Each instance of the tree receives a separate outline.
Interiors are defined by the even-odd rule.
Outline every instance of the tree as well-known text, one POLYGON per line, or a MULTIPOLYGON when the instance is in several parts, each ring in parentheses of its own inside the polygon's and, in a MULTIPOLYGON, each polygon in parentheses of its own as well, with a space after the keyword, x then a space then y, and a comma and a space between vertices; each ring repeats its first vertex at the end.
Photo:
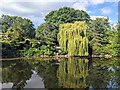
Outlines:
POLYGON ((38 42, 36 43, 38 43, 37 47, 34 48, 39 48, 39 54, 44 55, 50 55, 48 56, 55 54, 52 52, 56 52, 55 51, 54 47, 57 35, 56 37, 55 33, 57 32, 57 29, 55 29, 56 27, 50 24, 45 23, 43 24, 42 24, 39 26, 38 27, 36 30, 36 33, 35 38, 36 38, 38 42))
POLYGON ((12 17, 8 15, 3 15, 0 17, 0 21, 1 31, 3 33, 7 32, 8 28, 15 22, 16 17, 12 17))
POLYGON ((86 21, 86 22, 90 20, 90 17, 85 11, 81 10, 75 10, 74 8, 64 7, 62 8, 61 8, 58 10, 53 11, 48 14, 45 18, 46 23, 51 23, 57 25, 65 23, 71 23, 77 21, 86 21))
POLYGON ((109 44, 107 44, 107 50, 108 54, 110 54, 114 56, 119 56, 120 54, 120 45, 118 39, 119 41, 119 36, 118 32, 119 32, 117 29, 118 25, 113 25, 115 26, 112 25, 110 30, 106 32, 108 36, 109 42, 109 44))
POLYGON ((65 24, 61 24, 59 29, 58 38, 59 44, 62 50, 67 51, 69 52, 67 53, 71 56, 87 56, 88 54, 88 40, 86 35, 86 31, 87 27, 86 23, 81 21, 82 22, 69 23, 65 24))
POLYGON ((38 27, 35 32, 36 32, 35 38, 40 42, 40 45, 53 45, 55 42, 55 40, 57 36, 55 34, 57 31, 56 27, 50 24, 47 24, 45 23, 39 26, 38 27))
POLYGON ((104 50, 106 45, 109 43, 108 36, 106 33, 109 29, 110 31, 110 26, 109 19, 107 18, 98 18, 95 20, 91 20, 93 21, 89 22, 88 26, 89 26, 87 30, 87 35, 89 40, 90 48, 91 46, 93 50, 93 54, 100 54, 105 53, 106 50, 104 50))
MULTIPOLYGON (((64 7, 62 8, 58 9, 60 10, 55 10, 51 12, 47 15, 45 17, 45 22, 52 25, 54 27, 55 27, 55 29, 56 30, 57 28, 57 32, 56 32, 54 37, 56 37, 55 39, 56 43, 57 45, 58 43, 56 35, 57 37, 57 35, 59 31, 58 32, 59 28, 60 23, 61 24, 68 23, 72 23, 76 21, 84 21, 88 22, 90 19, 90 17, 85 11, 81 10, 75 10, 74 8, 64 7)), ((54 30, 54 28, 52 28, 52 30, 54 30)))
POLYGON ((25 50, 29 48, 30 47, 30 43, 29 46, 27 43, 26 45, 26 40, 29 39, 30 39, 34 38, 35 32, 34 26, 31 20, 24 18, 23 18, 16 16, 2 15, 0 25, 2 26, 1 29, 3 37, 2 42, 2 48, 3 46, 2 51, 3 52, 2 55, 4 57, 19 57, 23 55, 23 52, 20 52, 24 50, 24 48, 26 48, 25 50))
POLYGON ((1 21, 0 25, 2 25, 2 29, 1 27, 3 33, 7 33, 8 38, 13 41, 17 39, 22 40, 24 37, 24 39, 27 38, 33 38, 35 34, 35 31, 33 23, 28 19, 19 17, 18 16, 14 16, 2 15, 2 19, 1 17, 2 23, 1 21))

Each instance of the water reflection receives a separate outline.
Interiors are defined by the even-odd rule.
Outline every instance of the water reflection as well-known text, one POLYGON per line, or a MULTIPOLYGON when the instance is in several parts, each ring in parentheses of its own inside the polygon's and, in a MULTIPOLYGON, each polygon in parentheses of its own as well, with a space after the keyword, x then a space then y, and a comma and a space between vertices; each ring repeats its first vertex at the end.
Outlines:
POLYGON ((72 58, 74 59, 71 59, 63 61, 60 62, 60 65, 57 72, 58 81, 59 85, 63 88, 74 88, 72 87, 77 88, 81 88, 79 87, 84 88, 88 87, 87 86, 86 82, 86 78, 88 75, 88 59, 78 59, 72 58))
POLYGON ((37 71, 39 76, 42 77, 44 82, 45 88, 59 88, 57 77, 57 72, 56 74, 58 67, 58 65, 54 65, 58 62, 55 60, 51 60, 49 61, 48 59, 47 61, 43 61, 39 62, 38 67, 37 65, 37 70, 35 71, 37 71))
POLYGON ((99 58, 89 59, 89 60, 85 58, 70 58, 68 59, 53 60, 15 60, 3 61, 2 64, 3 64, 2 69, 2 86, 8 88, 6 87, 17 88, 45 88, 88 88, 120 88, 120 62, 119 60, 114 58, 110 59, 99 58))
POLYGON ((3 61, 2 64, 2 83, 12 83, 12 85, 13 83, 12 88, 22 88, 27 84, 26 81, 27 79, 28 81, 31 76, 32 74, 31 68, 32 69, 30 65, 28 64, 29 63, 23 60, 18 60, 20 61, 3 61))
MULTIPOLYGON (((89 69, 88 82, 89 86, 93 88, 120 88, 120 85, 118 85, 117 80, 115 75, 116 73, 119 77, 120 75, 120 71, 117 71, 114 67, 115 65, 115 67, 119 65, 117 64, 120 64, 120 61, 119 60, 114 58, 115 59, 106 59, 103 58, 99 59, 93 59, 93 61, 89 69), (98 82, 100 83, 97 83, 98 82)), ((120 70, 120 66, 119 69, 120 70)))

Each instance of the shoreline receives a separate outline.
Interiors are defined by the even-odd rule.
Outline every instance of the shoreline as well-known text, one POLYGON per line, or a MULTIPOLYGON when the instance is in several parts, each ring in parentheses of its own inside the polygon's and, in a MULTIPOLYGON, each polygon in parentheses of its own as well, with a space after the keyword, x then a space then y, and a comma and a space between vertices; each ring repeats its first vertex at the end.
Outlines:
POLYGON ((34 57, 36 56, 30 57, 15 57, 11 58, 13 57, 9 58, 10 57, 6 58, 8 57, 4 58, 0 58, 0 60, 10 60, 23 59, 49 59, 47 58, 55 59, 68 58, 107 58, 120 57, 118 56, 104 55, 99 55, 85 56, 70 56, 62 55, 58 55, 56 56, 44 56, 34 57))

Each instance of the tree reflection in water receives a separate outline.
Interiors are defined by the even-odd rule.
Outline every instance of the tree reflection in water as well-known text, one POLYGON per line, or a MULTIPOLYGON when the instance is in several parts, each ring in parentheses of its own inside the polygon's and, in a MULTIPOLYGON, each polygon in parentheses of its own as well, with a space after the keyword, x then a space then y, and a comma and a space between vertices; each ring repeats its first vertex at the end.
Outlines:
POLYGON ((10 61, 3 61, 2 66, 2 83, 11 83, 12 82, 13 84, 12 88, 23 88, 26 84, 26 80, 29 80, 30 79, 32 74, 31 67, 26 61, 22 60, 15 61, 17 60, 13 61, 14 60, 10 61))
POLYGON ((109 59, 101 58, 102 59, 98 58, 94 58, 92 62, 92 65, 90 65, 88 78, 87 82, 88 80, 89 87, 94 88, 116 88, 120 87, 120 83, 119 85, 120 81, 120 62, 118 59, 114 58, 109 59), (116 69, 115 67, 119 67, 119 68, 116 69), (119 78, 119 82, 118 80, 119 78))
POLYGON ((86 78, 88 75, 88 59, 79 59, 71 58, 67 60, 65 60, 60 62, 60 65, 57 72, 58 81, 59 85, 63 88, 83 88, 87 87, 86 82, 86 78))
POLYGON ((40 61, 40 62, 37 68, 38 75, 43 78, 45 88, 59 88, 57 77, 56 73, 57 71, 58 65, 56 65, 54 64, 59 62, 55 60, 48 60, 46 61, 40 61))
POLYGON ((56 60, 19 60, 3 61, 2 64, 2 83, 13 83, 13 88, 24 88, 27 82, 26 81, 30 79, 32 74, 32 70, 36 71, 37 75, 38 75, 41 77, 42 77, 45 88, 87 88, 85 89, 92 88, 120 88, 120 62, 118 59, 112 58, 111 59, 97 58, 89 59, 89 60, 86 58, 68 58, 70 59, 56 60))

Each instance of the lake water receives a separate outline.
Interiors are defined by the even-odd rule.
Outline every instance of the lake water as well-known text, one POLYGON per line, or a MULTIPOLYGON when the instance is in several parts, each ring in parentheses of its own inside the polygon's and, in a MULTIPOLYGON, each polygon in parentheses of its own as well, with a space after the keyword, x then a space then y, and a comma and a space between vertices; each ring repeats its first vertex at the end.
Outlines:
POLYGON ((56 59, 43 60, 39 60, 31 59, 27 60, 22 59, 16 60, 7 60, 1 61, 2 63, 2 79, 0 85, 1 83, 2 88, 10 88, 14 89, 19 88, 61 88, 87 88, 85 89, 94 88, 120 88, 120 60, 117 58, 106 59, 102 58, 93 58, 88 60, 87 58, 71 58, 67 59, 63 58, 65 59, 54 60, 56 59))

